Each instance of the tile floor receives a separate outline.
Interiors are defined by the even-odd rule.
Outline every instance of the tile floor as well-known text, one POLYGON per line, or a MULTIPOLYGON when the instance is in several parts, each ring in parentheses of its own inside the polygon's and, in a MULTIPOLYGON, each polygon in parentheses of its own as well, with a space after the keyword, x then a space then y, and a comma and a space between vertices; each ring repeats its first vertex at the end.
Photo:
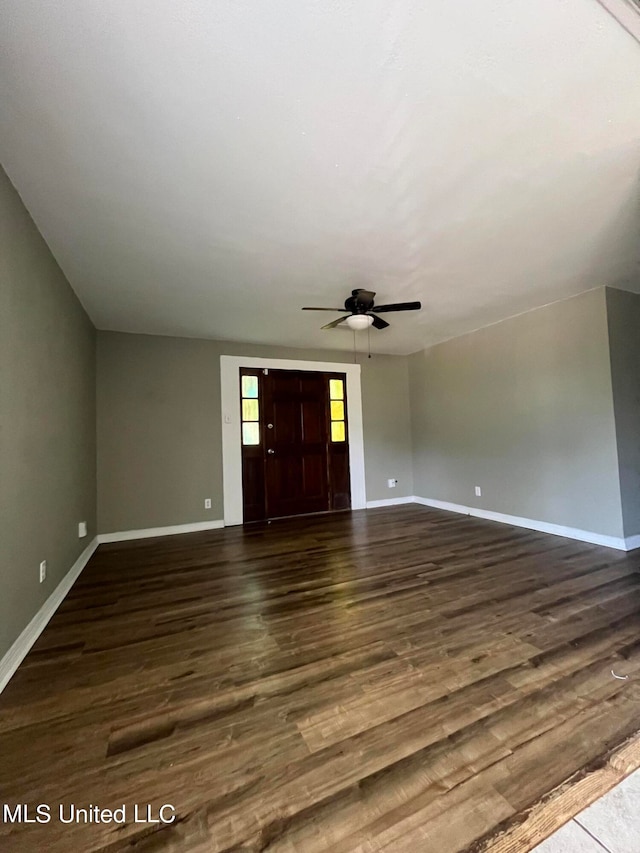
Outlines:
POLYGON ((532 853, 640 853, 640 770, 634 773, 607 794, 578 815, 535 849, 532 853))

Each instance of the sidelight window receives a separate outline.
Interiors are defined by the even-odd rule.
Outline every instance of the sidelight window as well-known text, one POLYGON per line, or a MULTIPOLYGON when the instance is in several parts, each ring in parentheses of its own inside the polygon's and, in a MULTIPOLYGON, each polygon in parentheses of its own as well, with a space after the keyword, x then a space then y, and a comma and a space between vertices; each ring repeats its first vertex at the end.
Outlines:
POLYGON ((259 403, 258 394, 258 376, 244 375, 241 378, 242 415, 242 444, 246 446, 256 445, 260 445, 259 403))
POLYGON ((344 388, 344 380, 340 379, 330 379, 329 384, 331 435, 331 442, 342 442, 346 441, 345 413, 344 388))

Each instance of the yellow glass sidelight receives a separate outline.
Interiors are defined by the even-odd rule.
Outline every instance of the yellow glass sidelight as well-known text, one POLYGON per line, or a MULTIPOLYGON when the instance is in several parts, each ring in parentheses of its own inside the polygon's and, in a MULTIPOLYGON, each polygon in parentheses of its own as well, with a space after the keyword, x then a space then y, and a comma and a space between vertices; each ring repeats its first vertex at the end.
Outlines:
POLYGON ((330 379, 329 382, 330 396, 330 400, 344 400, 344 383, 342 379, 330 379))
POLYGON ((346 442, 345 410, 344 397, 344 380, 340 379, 329 379, 329 386, 330 409, 331 431, 331 442, 346 442))
POLYGON ((331 421, 341 421, 345 419, 344 414, 344 401, 331 401, 331 421))
POLYGON ((242 404, 242 417, 243 421, 259 421, 259 404, 257 399, 243 399, 242 404))
POLYGON ((345 432, 345 421, 336 421, 331 423, 331 440, 334 442, 344 442, 346 437, 345 432))

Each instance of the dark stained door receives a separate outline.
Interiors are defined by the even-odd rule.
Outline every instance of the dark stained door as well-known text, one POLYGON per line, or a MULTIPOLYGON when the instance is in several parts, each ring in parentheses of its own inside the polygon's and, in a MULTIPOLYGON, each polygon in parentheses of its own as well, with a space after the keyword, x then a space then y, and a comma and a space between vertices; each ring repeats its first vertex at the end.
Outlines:
POLYGON ((254 393, 257 386, 257 403, 249 403, 243 397, 243 486, 244 520, 248 521, 344 509, 350 506, 347 423, 346 418, 346 383, 344 375, 305 371, 273 370, 264 371, 243 369, 241 373, 241 393, 254 393), (330 399, 340 395, 341 388, 342 401, 330 399), (244 416, 255 418, 253 422, 245 421, 244 416), (343 419, 341 423, 336 422, 337 415, 343 419))

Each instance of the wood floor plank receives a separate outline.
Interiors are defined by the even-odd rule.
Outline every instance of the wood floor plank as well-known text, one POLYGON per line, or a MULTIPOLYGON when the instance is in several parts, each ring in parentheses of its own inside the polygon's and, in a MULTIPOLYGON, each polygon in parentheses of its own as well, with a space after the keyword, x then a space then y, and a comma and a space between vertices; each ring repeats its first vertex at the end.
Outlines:
MULTIPOLYGON (((0 849, 10 851, 152 851, 320 853, 489 850, 494 835, 507 851, 529 849, 581 804, 566 793, 571 778, 591 797, 622 770, 597 771, 610 751, 640 730, 640 553, 628 554, 416 506, 403 506, 101 546, 0 698, 0 803, 113 807, 172 803, 178 818, 173 824, 32 824, 0 822, 0 849), (539 807, 561 788, 563 807, 550 819, 539 807), (611 668, 628 676, 625 682, 612 677, 611 668)), ((640 763, 639 749, 626 751, 625 773, 640 763)))

